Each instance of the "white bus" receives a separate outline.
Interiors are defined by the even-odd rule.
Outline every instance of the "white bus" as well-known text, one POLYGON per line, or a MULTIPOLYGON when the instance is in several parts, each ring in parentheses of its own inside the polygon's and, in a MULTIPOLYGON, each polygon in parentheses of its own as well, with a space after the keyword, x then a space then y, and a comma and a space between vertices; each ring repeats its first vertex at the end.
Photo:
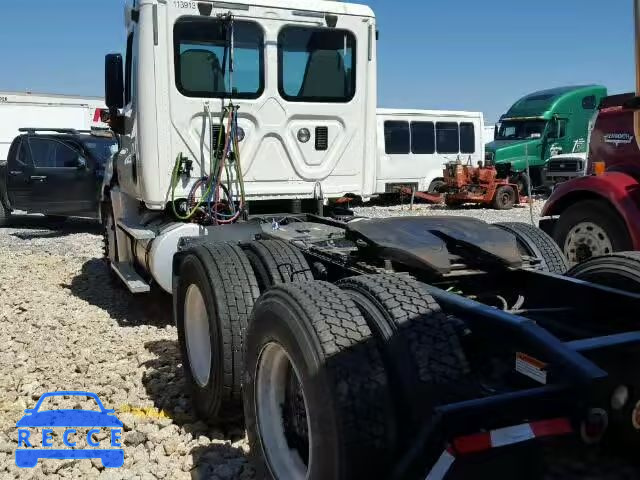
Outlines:
POLYGON ((470 159, 475 164, 484 159, 484 121, 482 112, 422 110, 377 109, 377 117, 378 161, 376 179, 376 194, 393 193, 400 187, 405 186, 421 191, 436 191, 442 182, 444 164, 459 158, 465 162, 470 159))
POLYGON ((101 122, 100 115, 101 110, 105 109, 104 99, 99 97, 81 97, 62 95, 22 93, 16 92, 0 92, 0 163, 5 163, 7 156, 8 150, 14 138, 19 135, 18 128, 54 128, 59 129, 66 128, 80 130, 89 130, 93 128, 108 128, 108 125, 101 122))

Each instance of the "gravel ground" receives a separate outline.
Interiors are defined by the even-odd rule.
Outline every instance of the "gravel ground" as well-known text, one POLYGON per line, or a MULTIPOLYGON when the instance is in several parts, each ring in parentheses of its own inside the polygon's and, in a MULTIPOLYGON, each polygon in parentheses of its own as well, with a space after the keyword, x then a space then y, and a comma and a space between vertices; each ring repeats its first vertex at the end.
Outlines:
MULTIPOLYGON (((176 330, 172 323, 170 297, 160 293, 135 298, 112 281, 102 259, 102 240, 97 223, 80 220, 71 220, 61 228, 53 229, 40 217, 18 218, 16 228, 0 229, 0 389, 0 479, 21 478, 189 479, 193 478, 230 479, 249 479, 254 475, 245 457, 248 449, 244 431, 237 424, 221 429, 211 429, 193 417, 182 375, 176 330), (14 463, 14 451, 17 445, 16 423, 22 416, 25 408, 33 408, 41 393, 62 390, 80 390, 97 393, 107 408, 115 408, 119 419, 124 423, 125 464, 123 469, 104 469, 98 460, 63 461, 45 460, 32 470, 18 469, 14 463)), ((62 445, 57 437, 62 433, 54 430, 54 446, 62 445)), ((106 434, 99 434, 97 440, 105 439, 106 434)))
MULTIPOLYGON (((520 222, 531 223, 531 215, 529 205, 519 205, 508 211, 500 211, 473 205, 469 205, 458 208, 449 208, 443 205, 415 204, 411 211, 410 206, 407 204, 399 206, 371 206, 359 207, 352 209, 359 215, 370 217, 381 218, 392 216, 437 216, 441 215, 462 216, 471 216, 491 223, 504 222, 520 222)), ((537 226, 545 200, 541 198, 533 200, 533 211, 534 223, 537 226)))

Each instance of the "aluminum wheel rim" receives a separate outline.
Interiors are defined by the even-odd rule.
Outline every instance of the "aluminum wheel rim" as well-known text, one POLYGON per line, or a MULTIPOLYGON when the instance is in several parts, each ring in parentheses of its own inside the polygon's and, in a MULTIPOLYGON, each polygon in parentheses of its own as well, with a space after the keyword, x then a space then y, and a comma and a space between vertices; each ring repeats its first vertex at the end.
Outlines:
POLYGON ((186 343, 187 351, 191 373, 196 383, 201 387, 206 387, 209 382, 211 367, 211 357, 212 357, 209 327, 209 319, 204 299, 202 293, 197 285, 191 284, 188 289, 185 297, 184 312, 184 316, 186 343))
MULTIPOLYGON (((312 436, 309 418, 307 413, 308 449, 309 458, 307 466, 298 452, 291 447, 286 437, 283 414, 288 372, 292 369, 299 383, 300 377, 296 367, 283 347, 276 343, 269 343, 263 349, 258 360, 255 394, 257 424, 260 434, 261 445, 269 468, 273 477, 278 479, 303 480, 308 478, 312 463, 312 436)), ((308 413, 306 397, 302 389, 305 409, 308 413)))
POLYGON ((569 261, 575 264, 579 263, 593 257, 601 256, 613 253, 613 246, 611 240, 605 230, 597 224, 590 222, 583 222, 574 226, 569 232, 565 241, 564 250, 569 261))

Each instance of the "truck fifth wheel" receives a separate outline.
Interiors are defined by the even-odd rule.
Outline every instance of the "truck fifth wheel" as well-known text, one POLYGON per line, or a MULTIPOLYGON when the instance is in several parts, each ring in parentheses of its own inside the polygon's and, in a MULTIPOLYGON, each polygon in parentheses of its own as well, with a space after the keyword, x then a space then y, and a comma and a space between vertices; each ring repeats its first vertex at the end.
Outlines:
MULTIPOLYGON (((636 317, 640 296, 588 282, 580 271, 566 277, 567 262, 554 242, 541 231, 522 224, 490 225, 470 218, 420 217, 374 220, 333 213, 326 201, 349 193, 366 197, 373 192, 375 172, 376 22, 369 7, 330 1, 174 2, 139 0, 127 6, 127 56, 109 55, 106 60, 106 94, 111 126, 119 137, 119 150, 103 190, 106 257, 111 269, 133 293, 145 293, 153 285, 171 293, 183 361, 196 412, 207 422, 223 422, 244 416, 258 477, 275 479, 442 478, 459 473, 495 448, 506 459, 514 442, 533 452, 533 445, 563 437, 594 444, 637 447, 640 407, 638 378, 626 366, 637 361, 639 336, 636 317)), ((587 268, 591 279, 620 284, 620 271, 597 276, 598 264, 587 268)))

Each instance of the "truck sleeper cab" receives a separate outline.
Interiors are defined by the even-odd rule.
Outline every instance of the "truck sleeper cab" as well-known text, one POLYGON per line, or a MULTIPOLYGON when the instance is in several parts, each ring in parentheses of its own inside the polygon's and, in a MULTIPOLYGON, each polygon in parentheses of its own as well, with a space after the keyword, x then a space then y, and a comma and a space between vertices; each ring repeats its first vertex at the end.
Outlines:
POLYGON ((605 87, 595 85, 579 86, 561 87, 532 93, 517 101, 501 119, 497 126, 495 140, 486 146, 486 160, 498 163, 511 163, 512 171, 517 173, 517 182, 524 187, 530 182, 534 188, 545 184, 544 168, 549 158, 562 153, 578 153, 586 151, 589 123, 601 100, 607 92, 605 87), (531 179, 526 177, 527 161, 529 165, 531 179))
POLYGON ((479 112, 469 112, 393 109, 378 109, 377 120, 378 162, 377 167, 376 194, 393 193, 402 187, 413 188, 418 191, 438 192, 439 187, 443 185, 443 169, 445 164, 460 158, 466 163, 469 159, 474 166, 484 158, 483 132, 484 128, 483 114, 479 112))

